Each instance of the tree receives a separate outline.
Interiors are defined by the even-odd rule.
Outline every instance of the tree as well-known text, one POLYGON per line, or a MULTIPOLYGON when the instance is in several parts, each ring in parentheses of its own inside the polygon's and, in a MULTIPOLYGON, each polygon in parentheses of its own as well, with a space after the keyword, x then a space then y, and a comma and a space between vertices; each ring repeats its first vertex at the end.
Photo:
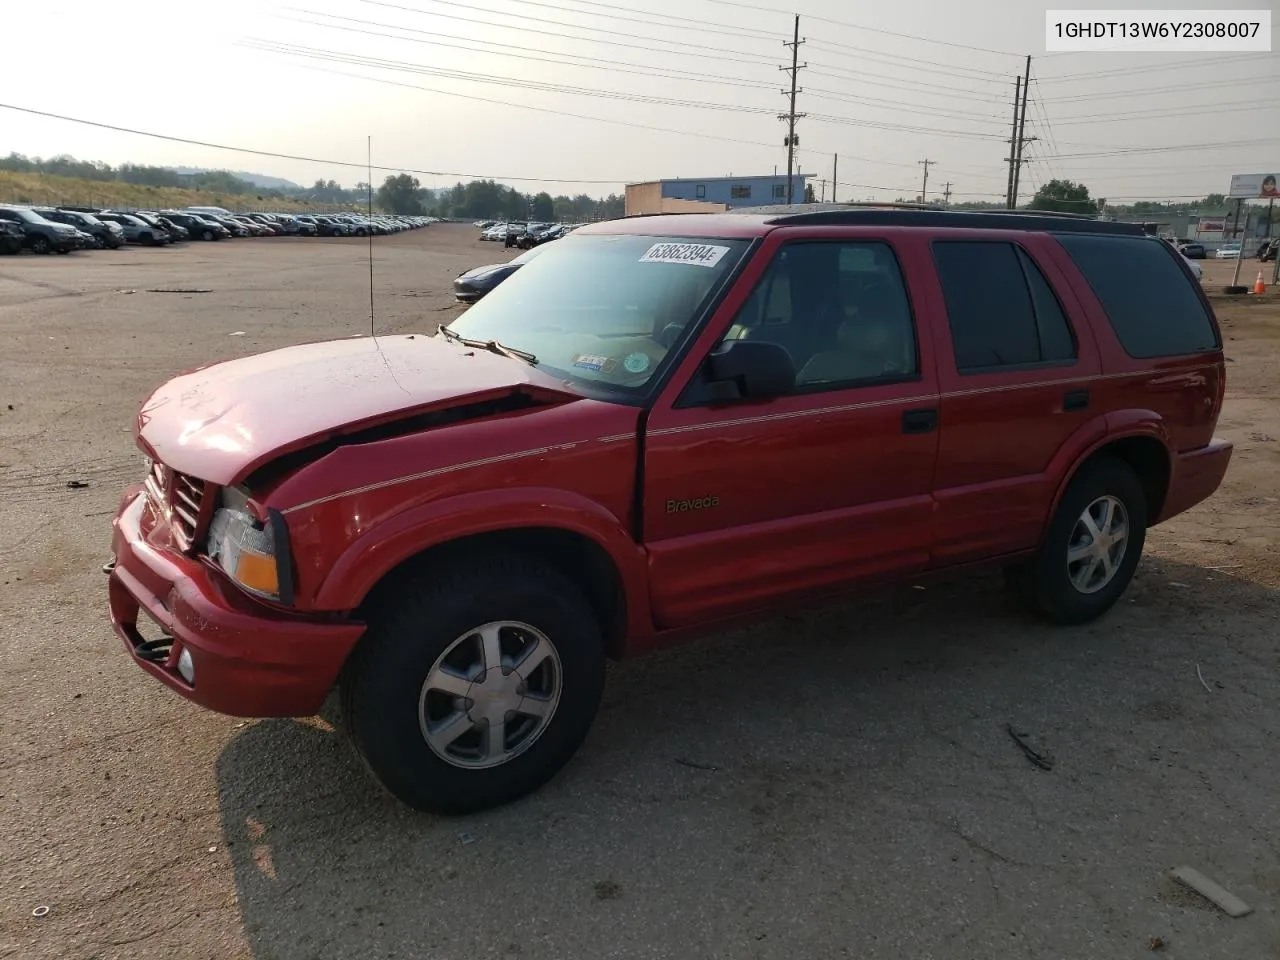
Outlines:
POLYGON ((553 199, 547 192, 540 192, 532 198, 532 219, 541 222, 548 222, 554 220, 555 212, 553 199))
POLYGON ((380 208, 396 215, 420 215, 422 210, 418 194, 420 183, 416 178, 408 174, 387 175, 382 186, 377 189, 376 202, 380 208))
POLYGON ((1028 209, 1083 214, 1096 212, 1096 204, 1090 199, 1088 189, 1085 185, 1062 179, 1053 179, 1042 185, 1028 205, 1028 209))

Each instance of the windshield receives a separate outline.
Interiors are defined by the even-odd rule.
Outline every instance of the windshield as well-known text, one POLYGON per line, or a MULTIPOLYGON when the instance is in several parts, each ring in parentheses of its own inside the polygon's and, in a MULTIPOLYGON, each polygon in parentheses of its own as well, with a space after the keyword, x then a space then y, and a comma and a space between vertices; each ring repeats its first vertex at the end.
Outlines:
POLYGON ((51 222, 31 210, 24 208, 8 208, 10 212, 14 213, 28 223, 35 224, 47 224, 51 222))
POLYGON ((524 265, 550 248, 547 246, 539 246, 531 248, 513 259, 509 263, 524 265))
POLYGON ((539 249, 547 251, 515 273, 448 326, 451 332, 467 339, 491 341, 536 355, 538 368, 579 383, 597 385, 625 393, 640 393, 660 369, 670 349, 677 344, 745 253, 750 241, 626 235, 579 235, 562 239, 539 249))

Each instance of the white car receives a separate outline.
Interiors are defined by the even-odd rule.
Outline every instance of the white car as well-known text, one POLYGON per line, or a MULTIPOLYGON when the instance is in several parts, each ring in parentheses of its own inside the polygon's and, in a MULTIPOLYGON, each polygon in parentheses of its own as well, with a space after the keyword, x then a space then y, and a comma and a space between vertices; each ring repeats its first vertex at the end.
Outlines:
POLYGON ((1241 254, 1241 246, 1238 244, 1232 244, 1220 248, 1216 251, 1215 258, 1226 260, 1239 258, 1241 254))

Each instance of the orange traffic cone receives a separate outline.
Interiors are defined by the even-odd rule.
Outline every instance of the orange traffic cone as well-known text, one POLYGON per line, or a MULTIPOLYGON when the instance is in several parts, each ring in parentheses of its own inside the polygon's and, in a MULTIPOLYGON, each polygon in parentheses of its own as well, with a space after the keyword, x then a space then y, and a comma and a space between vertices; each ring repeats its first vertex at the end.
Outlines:
POLYGON ((1260 295, 1265 294, 1266 288, 1262 270, 1259 270, 1253 290, 1254 295, 1260 295))

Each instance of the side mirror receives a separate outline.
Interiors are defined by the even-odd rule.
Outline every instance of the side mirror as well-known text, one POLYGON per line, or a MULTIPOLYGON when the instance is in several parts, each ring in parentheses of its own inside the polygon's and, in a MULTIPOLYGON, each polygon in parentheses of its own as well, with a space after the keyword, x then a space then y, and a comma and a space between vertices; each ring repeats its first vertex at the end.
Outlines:
POLYGON ((723 400, 740 399, 763 399, 789 394, 794 389, 796 373, 793 361, 788 351, 779 344, 761 340, 731 340, 723 343, 708 354, 706 371, 712 386, 715 399, 723 400))

